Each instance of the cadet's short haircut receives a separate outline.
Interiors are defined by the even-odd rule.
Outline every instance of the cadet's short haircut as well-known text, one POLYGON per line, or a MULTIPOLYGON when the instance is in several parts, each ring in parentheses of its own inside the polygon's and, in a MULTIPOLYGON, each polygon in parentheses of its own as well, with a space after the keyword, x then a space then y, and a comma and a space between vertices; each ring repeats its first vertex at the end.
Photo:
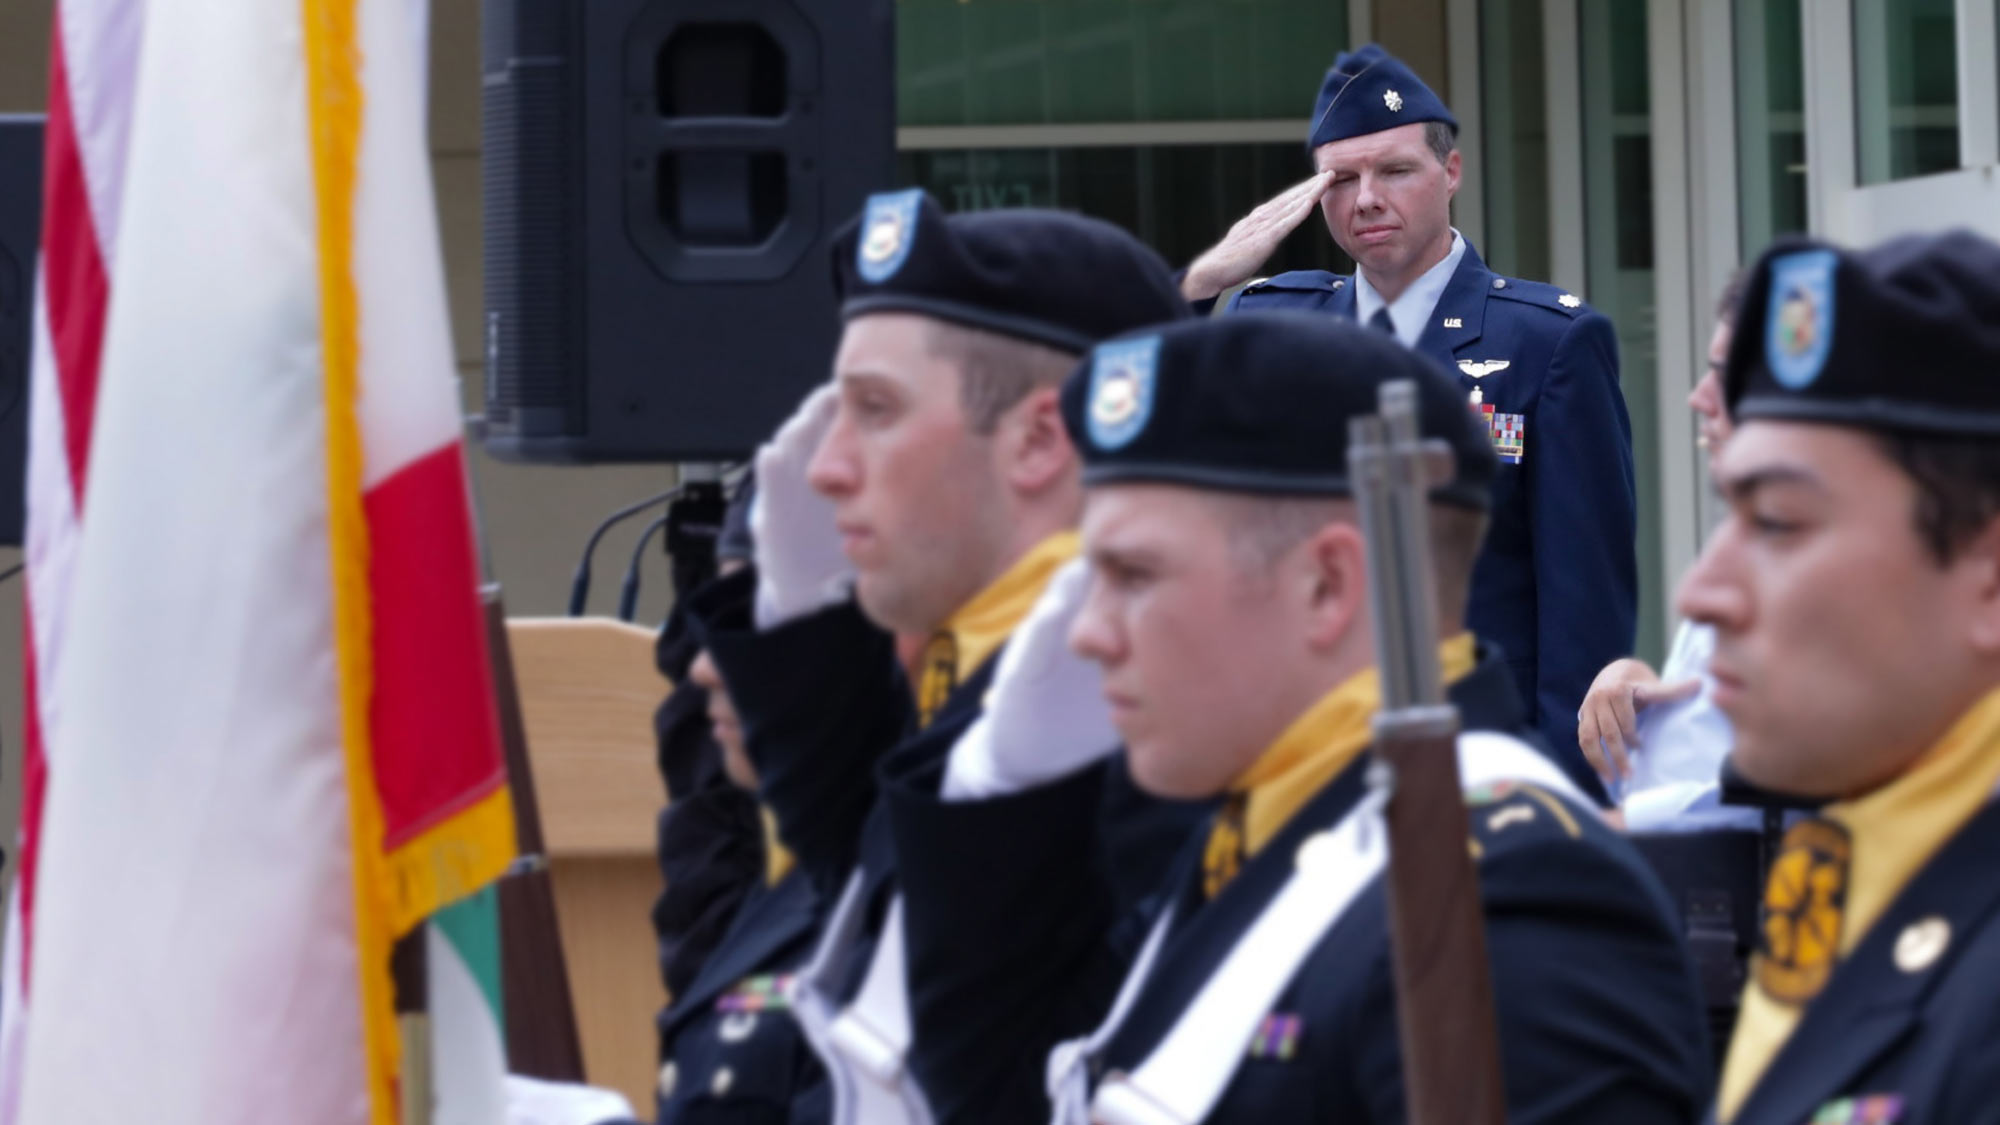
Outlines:
POLYGON ((1441 164, 1446 163, 1451 153, 1457 150, 1456 132, 1449 123, 1439 121, 1427 121, 1425 125, 1425 142, 1441 164))
POLYGON ((954 364, 960 371, 961 403, 971 431, 985 436, 994 432, 1001 417, 1035 390, 1044 387, 1059 387, 1080 361, 1078 356, 1050 346, 939 320, 929 326, 928 352, 954 364))
MULTIPOLYGON (((1243 571, 1262 575, 1284 554, 1330 523, 1359 521, 1352 501, 1343 498, 1283 497, 1219 493, 1231 532, 1231 544, 1243 571)), ((1462 507, 1434 503, 1429 506, 1432 558, 1436 576, 1437 608, 1442 624, 1462 623, 1467 606, 1471 574, 1484 538, 1488 520, 1486 513, 1462 507)))
POLYGON ((1990 438, 1883 431, 1876 438, 1884 454, 1913 480, 1917 495, 1913 511, 1914 529, 1940 567, 1950 565, 2000 514, 2000 449, 1990 438))

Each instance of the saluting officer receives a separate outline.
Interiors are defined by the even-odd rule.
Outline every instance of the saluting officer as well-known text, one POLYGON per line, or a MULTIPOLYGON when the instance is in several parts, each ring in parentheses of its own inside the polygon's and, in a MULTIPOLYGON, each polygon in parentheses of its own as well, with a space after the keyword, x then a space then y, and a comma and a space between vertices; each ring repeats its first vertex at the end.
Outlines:
POLYGON ((1084 562, 1059 574, 1004 656, 985 712, 942 762, 892 757, 885 772, 906 900, 916 1069, 941 1121, 1182 1122, 1403 1121, 1404 1101, 1380 851, 1357 850, 1351 831, 1379 814, 1364 792, 1364 770, 1378 698, 1364 542, 1346 473, 1347 420, 1374 411, 1383 381, 1415 380, 1423 435, 1450 446, 1457 465, 1430 503, 1442 673, 1469 732, 1460 742, 1485 913, 1510 1122, 1689 1123, 1707 1107, 1711 1083, 1694 983, 1668 902, 1631 846, 1601 823, 1585 795, 1519 733, 1526 719, 1505 663, 1463 629, 1465 603, 1496 467, 1490 439, 1433 361, 1345 321, 1287 313, 1243 315, 1165 327, 1101 344, 1064 386, 1063 414, 1085 462, 1084 562), (1104 830, 1091 812, 1120 738, 1133 779, 1158 796, 1223 799, 1138 919, 1121 919, 1099 869, 1104 830))
MULTIPOLYGON (((876 196, 835 243, 834 265, 844 324, 831 384, 815 392, 758 455, 754 568, 713 584, 692 609, 739 714, 764 801, 827 914, 782 1000, 826 1065, 836 1121, 922 1120, 922 1093, 901 1079, 892 1025, 902 1018, 901 961, 876 966, 876 939, 894 924, 897 857, 877 808, 876 761, 900 743, 940 757, 980 711, 995 657, 1057 568, 1075 555, 1080 470, 1057 408, 1057 389, 1080 355, 1100 338, 1188 314, 1164 261, 1128 234, 1104 222, 1048 211, 999 211, 947 216, 929 196, 914 190, 876 196), (914 686, 896 660, 895 635, 925 641, 914 686), (848 1010, 864 987, 873 1006, 864 1020, 848 1010)), ((1171 839, 1186 830, 1172 810, 1136 802, 1119 808, 1139 871, 1147 870, 1149 828, 1160 815, 1171 839)), ((757 1097, 783 1106, 799 1073, 774 1063, 756 1069, 757 1097)), ((749 1099, 751 1074, 735 1068, 736 1099, 749 1099)))
POLYGON ((1293 308, 1328 311, 1378 329, 1443 363, 1487 425, 1500 460, 1486 549, 1473 576, 1469 623, 1480 636, 1499 645, 1527 699, 1531 719, 1573 778, 1593 793, 1599 784, 1577 749, 1577 712, 1597 671, 1634 647, 1637 608, 1635 483, 1629 421, 1618 383, 1617 344, 1610 321, 1558 287, 1495 274, 1450 223, 1450 205, 1462 175, 1456 120, 1441 100, 1402 62, 1372 44, 1338 58, 1318 91, 1308 143, 1317 174, 1248 215, 1186 271, 1182 291, 1199 305, 1249 278, 1317 204, 1335 241, 1359 266, 1354 276, 1299 270, 1252 282, 1230 300, 1230 310, 1293 308))
POLYGON ((1754 785, 1831 802, 1789 831, 1766 887, 1764 931, 1721 1084, 1720 1119, 1733 1125, 1993 1121, 2000 1108, 2000 808, 1993 799, 2000 776, 2000 333, 2000 246, 1966 233, 1904 238, 1859 252, 1799 241, 1768 250, 1752 273, 1724 379, 1736 428, 1715 469, 1730 512, 1679 591, 1680 611, 1715 630, 1715 699, 1735 728, 1731 765, 1754 785))

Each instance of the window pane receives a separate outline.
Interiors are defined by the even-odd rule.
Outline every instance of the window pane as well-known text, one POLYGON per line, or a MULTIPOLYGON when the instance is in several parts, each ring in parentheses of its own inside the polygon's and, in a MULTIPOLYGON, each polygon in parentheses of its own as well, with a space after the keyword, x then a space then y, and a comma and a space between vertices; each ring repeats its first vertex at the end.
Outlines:
POLYGON ((918 126, 1307 118, 1320 78, 1346 40, 1347 0, 1038 0, 1034 2, 968 3, 958 0, 897 0, 899 123, 918 126))
POLYGON ((1485 243, 1480 249, 1487 263, 1498 272, 1544 280, 1551 274, 1548 190, 1548 142, 1541 0, 1484 0, 1481 6, 1481 64, 1486 203, 1485 243))
POLYGON ((1955 0, 1854 0, 1857 142, 1861 183, 1872 184, 1959 168, 1955 0))
MULTIPOLYGON (((1176 268, 1186 265, 1254 206, 1310 174, 1302 144, 1265 144, 906 151, 900 154, 898 182, 922 186, 952 212, 1015 206, 1050 207, 1077 211, 1118 224, 1155 248, 1176 268)), ((1316 213, 1286 240, 1262 273, 1317 268, 1346 272, 1352 268, 1316 213)))
POLYGON ((1585 193, 1585 247, 1589 301, 1614 323, 1619 343, 1621 384, 1631 421, 1639 509, 1637 547, 1639 570, 1638 655, 1655 662, 1663 653, 1666 589, 1661 557, 1660 480, 1657 415, 1658 361, 1655 285, 1648 30, 1646 5, 1623 0, 1578 0, 1585 193))
POLYGON ((1742 254, 1746 262, 1756 256, 1776 235, 1804 231, 1807 226, 1807 193, 1803 101, 1803 49, 1800 0, 1738 0, 1735 7, 1738 165, 1742 254))

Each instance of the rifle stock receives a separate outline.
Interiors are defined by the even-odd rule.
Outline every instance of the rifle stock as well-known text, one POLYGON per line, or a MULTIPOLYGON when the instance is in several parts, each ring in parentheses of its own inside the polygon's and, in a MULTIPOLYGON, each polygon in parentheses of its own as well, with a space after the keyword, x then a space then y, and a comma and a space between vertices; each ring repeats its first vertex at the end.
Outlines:
POLYGON ((1349 450, 1350 475, 1368 546, 1370 595, 1383 704, 1376 718, 1371 781, 1391 787, 1385 814, 1389 848, 1387 889, 1407 1119, 1413 1125, 1504 1125, 1505 1103, 1481 904, 1457 762, 1458 713, 1444 698, 1438 659, 1438 632, 1429 534, 1428 495, 1439 450, 1418 437, 1415 385, 1401 380, 1380 388, 1380 415, 1352 420, 1349 450))

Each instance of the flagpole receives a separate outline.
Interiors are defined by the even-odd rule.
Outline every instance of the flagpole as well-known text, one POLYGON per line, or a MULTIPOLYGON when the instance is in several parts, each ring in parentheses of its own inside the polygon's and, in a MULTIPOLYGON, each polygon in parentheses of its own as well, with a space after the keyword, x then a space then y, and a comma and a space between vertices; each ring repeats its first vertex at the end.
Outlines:
MULTIPOLYGON (((501 942, 503 1003, 508 1069, 513 1073, 555 1081, 584 1082, 583 1058, 560 932, 519 694, 506 625, 505 595, 494 569, 477 482, 462 445, 475 540, 482 573, 481 595, 495 698, 515 816, 518 858, 497 887, 501 942)), ((468 441, 477 441, 483 428, 483 417, 470 418, 468 441)))

